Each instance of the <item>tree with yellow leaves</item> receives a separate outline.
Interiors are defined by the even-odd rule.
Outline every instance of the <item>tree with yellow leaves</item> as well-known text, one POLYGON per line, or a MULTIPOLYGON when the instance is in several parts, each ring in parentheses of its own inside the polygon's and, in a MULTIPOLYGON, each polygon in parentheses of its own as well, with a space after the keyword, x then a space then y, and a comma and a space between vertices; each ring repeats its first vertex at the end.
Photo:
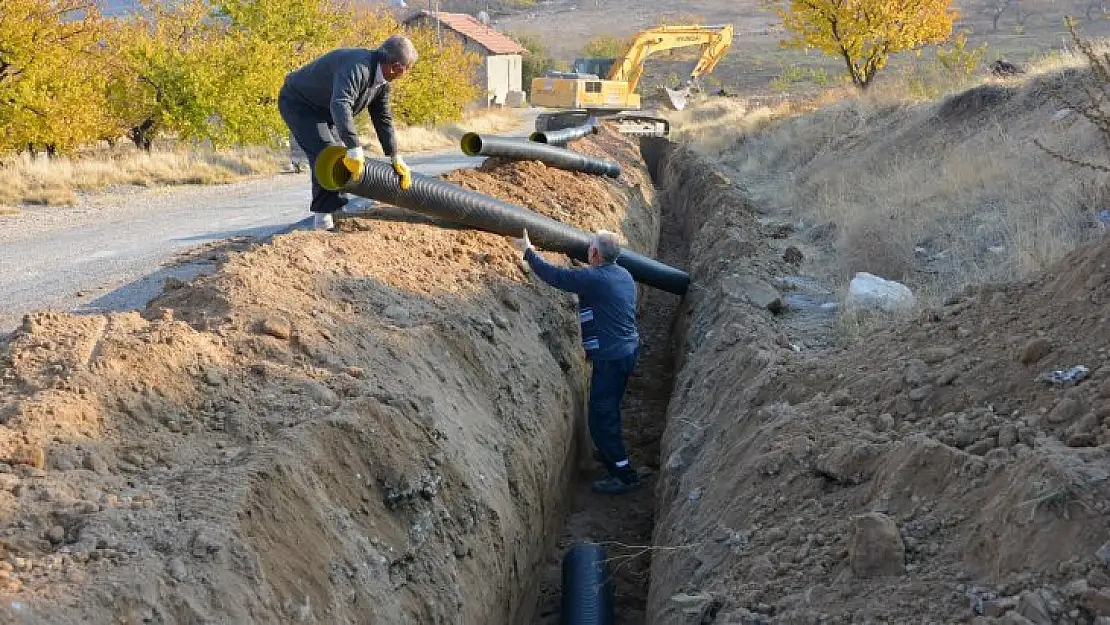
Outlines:
POLYGON ((877 73, 886 66, 892 54, 946 41, 950 36, 957 13, 951 6, 952 0, 768 0, 770 4, 782 19, 784 27, 793 34, 793 38, 782 42, 783 46, 802 49, 817 49, 828 55, 842 58, 853 83, 864 90, 870 86, 877 73))
POLYGON ((65 150, 98 137, 104 128, 104 51, 101 45, 102 27, 95 0, 0 0, 0 151, 19 149, 44 150, 50 153, 65 150))

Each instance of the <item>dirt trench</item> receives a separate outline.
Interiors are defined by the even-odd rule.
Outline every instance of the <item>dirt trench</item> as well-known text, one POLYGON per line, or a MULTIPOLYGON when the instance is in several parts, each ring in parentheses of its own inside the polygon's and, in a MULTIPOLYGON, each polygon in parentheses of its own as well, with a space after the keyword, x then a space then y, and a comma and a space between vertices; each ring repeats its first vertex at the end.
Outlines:
MULTIPOLYGON (((675 371, 674 325, 682 305, 682 297, 642 286, 638 320, 641 337, 641 354, 626 391, 622 413, 625 438, 631 459, 645 478, 645 486, 635 492, 617 497, 597 495, 590 491, 590 483, 606 474, 600 464, 593 460, 589 445, 584 445, 579 470, 572 481, 572 500, 564 528, 541 573, 541 588, 533 625, 552 625, 561 622, 561 563, 567 549, 576 542, 596 542, 605 547, 614 593, 614 624, 619 625, 641 625, 647 621, 647 599, 650 582, 652 544, 655 516, 655 486, 659 468, 659 445, 665 424, 675 371)), ((669 201, 660 201, 660 235, 655 258, 673 267, 685 268, 688 250, 680 218, 669 201)))
POLYGON ((800 270, 785 253, 787 243, 820 243, 824 228, 792 219, 782 224, 749 203, 741 181, 693 152, 675 147, 659 164, 661 203, 679 206, 690 247, 688 269, 693 283, 675 330, 679 356, 661 449, 647 622, 672 625, 866 623, 1042 623, 1074 625, 1110 622, 1110 408, 1110 345, 1105 307, 1110 300, 1110 246, 1104 240, 1080 249, 1043 273, 1019 283, 971 287, 913 318, 885 324, 860 341, 827 341, 834 331, 772 302, 790 299, 791 276, 800 270), (1084 365, 1079 379, 1060 382, 1044 375, 1084 365))
MULTIPOLYGON (((171 285, 144 313, 77 316, 44 310, 28 315, 18 331, 0 340, 0 517, 0 620, 20 623, 114 622, 118 623, 253 622, 386 623, 526 623, 531 619, 542 567, 566 519, 586 393, 586 368, 578 343, 574 300, 526 277, 516 251, 500 236, 435 226, 417 217, 383 210, 378 219, 347 219, 341 234, 293 233, 244 251, 229 251, 218 273, 171 285)), ((621 231, 632 250, 651 255, 658 243, 660 215, 635 143, 607 131, 575 146, 584 152, 619 159, 625 171, 616 182, 526 164, 489 162, 480 170, 450 174, 451 181, 522 205, 585 229, 621 231)))

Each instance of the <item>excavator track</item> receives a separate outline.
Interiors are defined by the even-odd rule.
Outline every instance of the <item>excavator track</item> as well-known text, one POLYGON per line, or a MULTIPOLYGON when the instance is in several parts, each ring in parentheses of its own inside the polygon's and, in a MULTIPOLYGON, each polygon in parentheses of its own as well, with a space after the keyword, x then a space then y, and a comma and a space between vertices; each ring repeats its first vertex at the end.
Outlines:
POLYGON ((622 134, 640 137, 668 137, 670 130, 669 120, 643 112, 633 114, 620 113, 605 120, 617 123, 617 130, 622 134))

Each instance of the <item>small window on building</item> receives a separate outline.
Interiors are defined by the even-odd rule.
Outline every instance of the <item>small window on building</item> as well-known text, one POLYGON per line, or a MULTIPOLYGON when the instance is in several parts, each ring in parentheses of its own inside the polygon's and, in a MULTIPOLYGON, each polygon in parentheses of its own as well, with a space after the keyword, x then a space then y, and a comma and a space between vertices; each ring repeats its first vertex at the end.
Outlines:
POLYGON ((602 82, 587 82, 585 89, 587 93, 601 93, 602 89, 602 82))

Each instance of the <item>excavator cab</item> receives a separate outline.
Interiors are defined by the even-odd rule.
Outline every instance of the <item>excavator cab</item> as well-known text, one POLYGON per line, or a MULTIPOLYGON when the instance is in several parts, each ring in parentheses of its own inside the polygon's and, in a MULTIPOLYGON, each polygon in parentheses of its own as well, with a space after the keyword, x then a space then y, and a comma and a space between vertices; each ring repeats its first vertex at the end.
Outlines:
POLYGON ((592 57, 590 58, 582 58, 574 60, 573 69, 575 73, 591 75, 599 77, 608 77, 617 59, 592 57))

